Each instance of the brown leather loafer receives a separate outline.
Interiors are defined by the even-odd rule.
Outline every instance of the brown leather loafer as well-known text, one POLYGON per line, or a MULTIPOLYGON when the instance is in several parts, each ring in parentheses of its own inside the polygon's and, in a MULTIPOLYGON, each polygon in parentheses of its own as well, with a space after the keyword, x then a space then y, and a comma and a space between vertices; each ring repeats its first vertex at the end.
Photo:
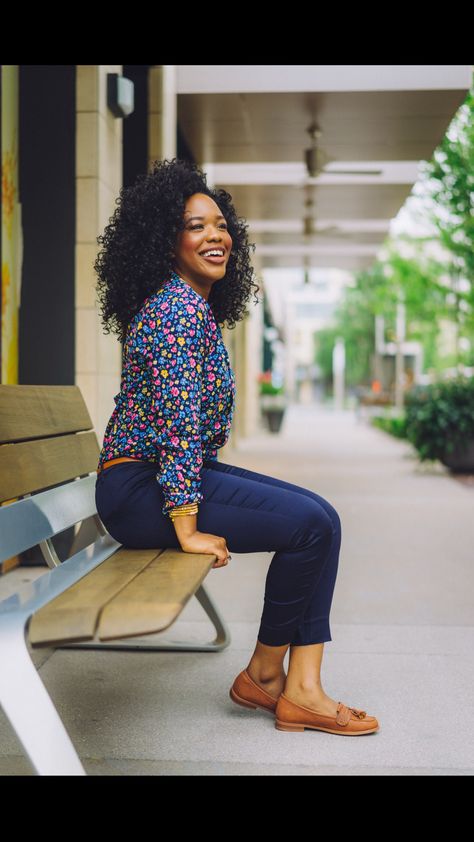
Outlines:
POLYGON ((246 669, 243 669, 236 678, 229 692, 230 697, 235 703, 245 707, 255 709, 259 708, 268 712, 274 714, 278 700, 270 695, 252 680, 246 669))
POLYGON ((379 724, 376 718, 372 716, 368 716, 366 712, 355 708, 349 707, 339 701, 336 716, 323 715, 314 710, 298 704, 292 701, 282 693, 277 701, 275 727, 280 730, 289 731, 304 731, 305 728, 325 731, 331 733, 346 735, 361 735, 375 732, 379 730, 379 724))

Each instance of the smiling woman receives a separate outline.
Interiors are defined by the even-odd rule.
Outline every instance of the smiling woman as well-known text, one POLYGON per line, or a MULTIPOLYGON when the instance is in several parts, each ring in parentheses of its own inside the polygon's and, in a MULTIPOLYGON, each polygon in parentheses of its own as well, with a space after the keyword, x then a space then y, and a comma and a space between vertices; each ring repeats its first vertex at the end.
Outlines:
POLYGON ((229 691, 234 703, 277 713, 276 727, 302 732, 305 725, 334 733, 365 734, 378 729, 377 720, 327 697, 318 678, 324 642, 331 640, 329 615, 338 565, 341 534, 339 515, 328 501, 316 493, 276 478, 217 461, 218 450, 227 442, 234 412, 235 381, 219 325, 233 326, 247 315, 245 306, 254 285, 245 221, 238 217, 227 191, 210 189, 198 166, 175 159, 155 163, 153 170, 122 191, 115 214, 99 241, 105 246, 95 261, 103 322, 125 341, 123 370, 114 409, 106 428, 99 460, 96 493, 97 512, 112 536, 127 548, 180 548, 185 552, 215 555, 214 567, 224 567, 231 558, 229 550, 244 554, 274 552, 266 578, 263 610, 255 650, 247 668, 240 672, 229 691), (291 647, 288 677, 282 667, 287 648, 291 647))

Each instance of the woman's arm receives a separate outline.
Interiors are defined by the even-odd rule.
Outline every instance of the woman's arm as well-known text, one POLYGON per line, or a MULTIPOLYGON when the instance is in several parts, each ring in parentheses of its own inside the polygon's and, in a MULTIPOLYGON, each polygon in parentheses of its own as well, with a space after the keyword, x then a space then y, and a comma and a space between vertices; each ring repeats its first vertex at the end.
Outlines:
MULTIPOLYGON (((206 313, 194 300, 187 296, 165 296, 158 298, 149 316, 138 324, 139 342, 150 373, 152 396, 152 426, 155 431, 160 466, 156 477, 163 490, 165 500, 162 512, 168 515, 177 507, 202 502, 201 473, 203 462, 200 422, 202 382, 206 343, 205 323, 206 313)), ((180 516, 178 529, 182 531, 195 528, 196 514, 192 516, 180 516)))
POLYGON ((197 514, 193 514, 191 515, 181 515, 172 519, 177 536, 181 546, 183 546, 183 543, 197 531, 197 514))

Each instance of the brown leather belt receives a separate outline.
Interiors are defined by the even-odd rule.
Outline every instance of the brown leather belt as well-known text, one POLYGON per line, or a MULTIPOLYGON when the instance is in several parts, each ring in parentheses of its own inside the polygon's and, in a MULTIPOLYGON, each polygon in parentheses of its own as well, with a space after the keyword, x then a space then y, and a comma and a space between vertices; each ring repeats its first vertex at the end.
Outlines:
POLYGON ((129 461, 134 461, 145 462, 146 460, 137 459, 129 457, 118 457, 111 460, 105 461, 97 471, 97 474, 100 474, 102 470, 106 469, 110 466, 116 464, 120 462, 129 461))

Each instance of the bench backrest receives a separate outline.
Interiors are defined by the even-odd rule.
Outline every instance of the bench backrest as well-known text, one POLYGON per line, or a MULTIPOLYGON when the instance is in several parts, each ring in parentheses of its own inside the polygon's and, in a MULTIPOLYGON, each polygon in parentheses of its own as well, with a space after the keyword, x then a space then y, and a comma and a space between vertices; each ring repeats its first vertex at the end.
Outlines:
POLYGON ((100 452, 98 440, 88 411, 78 386, 5 385, 0 385, 0 504, 0 540, 0 562, 37 544, 48 542, 51 537, 83 520, 96 514, 95 499, 96 470, 100 452))

